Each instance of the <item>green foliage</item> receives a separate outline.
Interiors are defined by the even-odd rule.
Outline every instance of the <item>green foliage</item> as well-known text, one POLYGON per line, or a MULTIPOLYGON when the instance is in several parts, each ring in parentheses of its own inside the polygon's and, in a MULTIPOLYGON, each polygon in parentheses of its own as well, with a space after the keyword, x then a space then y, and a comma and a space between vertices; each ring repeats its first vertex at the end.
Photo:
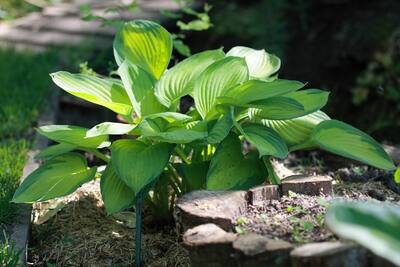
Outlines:
POLYGON ((22 174, 22 170, 26 160, 26 155, 28 148, 28 144, 23 140, 16 141, 8 140, 0 143, 0 225, 4 223, 9 222, 12 217, 15 213, 16 209, 15 205, 11 205, 10 202, 13 196, 13 195, 19 184, 20 178, 22 174))
POLYGON ((4 241, 1 237, 0 240, 0 266, 7 267, 14 267, 19 266, 19 263, 21 251, 17 251, 14 244, 15 243, 11 243, 8 237, 7 237, 4 232, 4 241))
POLYGON ((376 254, 390 261, 396 265, 400 265, 400 235, 398 229, 400 222, 400 210, 399 206, 385 203, 367 202, 338 202, 327 211, 326 222, 330 229, 342 238, 352 240, 369 249, 376 254))
POLYGON ((115 59, 119 66, 118 73, 122 81, 97 76, 59 72, 51 76, 65 91, 84 99, 104 106, 124 116, 128 124, 106 122, 87 129, 75 126, 57 125, 40 127, 37 131, 60 144, 47 150, 42 157, 48 159, 39 169, 29 176, 16 193, 14 202, 32 202, 65 195, 94 176, 95 167, 89 168, 84 160, 70 150, 83 150, 94 154, 108 164, 106 169, 101 175, 102 192, 107 211, 111 213, 129 207, 151 189, 147 197, 151 207, 158 209, 157 214, 168 214, 176 197, 191 190, 204 188, 221 190, 246 189, 264 182, 268 178, 273 183, 280 182, 270 162, 271 157, 285 158, 290 151, 305 148, 320 148, 387 170, 395 169, 393 163, 377 142, 362 132, 346 124, 331 119, 319 110, 326 104, 329 93, 318 89, 301 89, 305 84, 295 81, 281 80, 275 75, 280 66, 280 60, 264 50, 256 50, 245 47, 235 47, 225 55, 222 50, 212 50, 196 54, 168 69, 172 47, 172 37, 161 25, 149 21, 137 20, 127 23, 120 29, 114 42, 115 59), (194 98, 195 105, 184 115, 178 108, 181 97, 189 95, 194 98), (97 149, 108 148, 108 135, 124 135, 110 145, 111 159, 97 149), (75 175, 74 182, 63 179, 75 175), (246 154, 243 148, 244 141, 246 145, 246 154))

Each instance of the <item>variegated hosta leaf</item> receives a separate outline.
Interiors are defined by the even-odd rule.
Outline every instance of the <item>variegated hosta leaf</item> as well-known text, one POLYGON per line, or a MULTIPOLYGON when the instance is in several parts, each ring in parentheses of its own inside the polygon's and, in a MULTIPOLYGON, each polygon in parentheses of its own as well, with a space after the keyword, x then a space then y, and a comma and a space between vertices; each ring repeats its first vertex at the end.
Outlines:
POLYGON ((249 117, 257 119, 284 120, 292 119, 312 113, 323 107, 327 102, 329 94, 328 92, 316 89, 306 89, 308 90, 303 90, 286 94, 287 95, 272 97, 264 100, 254 101, 248 105, 252 107, 249 111, 249 117))
POLYGON ((161 118, 165 120, 169 123, 183 123, 192 120, 192 117, 188 115, 176 112, 164 112, 160 113, 157 113, 149 115, 143 118, 144 119, 154 119, 161 118))
POLYGON ((297 118, 289 120, 269 120, 265 119, 257 120, 255 121, 273 129, 285 142, 289 147, 289 148, 295 145, 300 144, 308 140, 313 129, 322 121, 331 119, 322 111, 318 111, 313 113, 297 118))
POLYGON ((195 82, 193 93, 196 107, 203 119, 206 118, 212 117, 215 110, 215 106, 217 103, 217 98, 224 95, 231 88, 236 85, 248 80, 248 70, 245 62, 243 59, 236 57, 227 57, 208 66, 195 82))
POLYGON ((27 177, 20 186, 15 193, 12 201, 16 203, 30 203, 39 201, 43 201, 67 195, 75 191, 78 187, 94 178, 96 172, 96 168, 88 168, 87 165, 86 160, 82 155, 75 153, 68 153, 53 158, 46 162, 27 177))
POLYGON ((63 71, 50 74, 53 80, 61 89, 75 96, 96 104, 106 107, 115 112, 122 115, 129 116, 132 111, 132 106, 126 93, 125 90, 120 81, 112 79, 99 78, 99 77, 82 74, 73 74, 63 71))
POLYGON ((135 20, 130 22, 125 23, 121 30, 117 34, 114 41, 114 54, 117 64, 120 65, 126 60, 140 67, 158 80, 164 72, 168 65, 171 56, 173 44, 171 36, 167 30, 155 22, 143 20, 135 20))
POLYGON ((61 143, 66 143, 77 146, 85 148, 100 148, 108 146, 109 144, 107 135, 98 136, 94 137, 86 137, 86 132, 87 134, 88 129, 82 127, 67 125, 50 125, 46 126, 38 127, 37 131, 42 135, 54 141, 61 143))
POLYGON ((285 158, 288 153, 288 149, 283 139, 273 130, 264 126, 255 124, 246 124, 239 126, 240 130, 248 142, 256 147, 259 152, 259 158, 266 155, 273 156, 280 158, 285 158))
POLYGON ((314 128, 311 137, 311 142, 316 144, 323 149, 341 156, 353 159, 375 167, 387 170, 392 170, 396 169, 392 160, 383 149, 380 144, 376 142, 373 138, 361 131, 343 122, 335 120, 322 121, 317 127, 314 128))
POLYGON ((265 99, 272 97, 286 94, 297 90, 305 86, 303 83, 296 81, 278 79, 271 82, 260 80, 250 80, 229 90, 226 95, 219 98, 219 102, 234 105, 240 106, 255 101, 265 99))
POLYGON ((231 56, 244 57, 248 66, 249 70, 249 74, 251 78, 262 79, 266 78, 279 70, 281 63, 280 59, 276 56, 272 54, 268 54, 265 50, 256 50, 251 48, 240 46, 236 46, 231 49, 227 54, 227 56, 231 56))
POLYGON ((102 197, 107 213, 110 214, 121 211, 130 207, 134 204, 135 198, 135 192, 126 185, 117 175, 112 164, 112 163, 108 164, 101 177, 100 185, 102 197))
POLYGON ((136 65, 129 63, 129 61, 124 61, 119 67, 118 71, 130 100, 135 111, 138 116, 141 117, 151 114, 166 111, 166 109, 158 100, 155 95, 154 90, 154 86, 155 80, 145 71, 136 65))
POLYGON ((212 190, 246 190, 265 181, 267 173, 262 161, 258 158, 257 153, 250 153, 245 156, 242 153, 241 142, 237 135, 231 132, 218 146, 211 160, 210 167, 207 174, 207 189, 212 190))
POLYGON ((86 137, 93 137, 105 135, 121 135, 126 134, 134 130, 136 126, 136 125, 132 124, 128 124, 111 122, 105 122, 94 126, 86 132, 86 137))
POLYGON ((155 88, 155 92, 157 97, 162 104, 169 108, 172 105, 178 103, 180 98, 191 93, 193 89, 194 81, 203 71, 208 66, 218 60, 223 59, 225 55, 221 48, 217 50, 212 50, 199 53, 188 58, 179 63, 162 75, 155 88))
POLYGON ((400 235, 398 230, 400 223, 400 209, 398 205, 380 202, 351 201, 353 202, 338 202, 328 209, 326 219, 326 223, 333 232, 342 238, 354 241, 370 250, 375 254, 392 262, 394 264, 382 264, 388 266, 400 266, 400 235))
POLYGON ((143 120, 139 126, 142 136, 146 137, 151 138, 158 141, 170 143, 180 143, 180 144, 193 142, 194 141, 203 139, 207 137, 207 127, 206 122, 201 121, 197 121, 188 123, 170 123, 166 120, 162 118, 148 118, 143 120))
POLYGON ((141 141, 137 140, 122 139, 114 142, 111 148, 111 162, 119 178, 120 178, 137 194, 146 186, 155 180, 161 173, 168 162, 173 146, 165 143, 151 144, 147 144, 141 141))
POLYGON ((35 157, 35 159, 44 160, 52 158, 56 156, 58 156, 74 150, 79 146, 65 143, 61 143, 59 144, 53 145, 46 148, 40 151, 35 157))

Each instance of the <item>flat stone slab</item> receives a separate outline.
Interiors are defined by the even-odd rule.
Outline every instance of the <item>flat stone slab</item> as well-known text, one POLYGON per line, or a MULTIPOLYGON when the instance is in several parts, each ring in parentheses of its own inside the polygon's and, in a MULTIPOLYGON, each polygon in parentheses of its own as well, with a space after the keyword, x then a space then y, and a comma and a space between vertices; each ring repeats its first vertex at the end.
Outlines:
POLYGON ((258 266, 281 267, 290 266, 290 252, 294 246, 286 241, 279 240, 275 240, 253 233, 243 235, 239 236, 233 243, 233 247, 236 253, 236 257, 238 261, 238 266, 258 266))
POLYGON ((211 223, 201 225, 188 230, 183 236, 183 245, 187 248, 191 262, 191 266, 195 267, 216 266, 235 266, 235 259, 232 257, 233 253, 232 242, 236 239, 236 235, 225 231, 216 225, 211 223))
POLYGON ((250 189, 247 194, 247 199, 250 205, 260 205, 266 202, 267 201, 274 200, 278 200, 280 197, 279 190, 279 186, 275 185, 261 185, 263 186, 258 186, 250 189))
POLYGON ((223 229, 230 230, 233 228, 233 219, 246 211, 247 206, 246 191, 212 191, 200 190, 198 191, 194 191, 186 194, 177 200, 174 212, 174 216, 179 228, 184 231, 201 224, 210 223, 214 223, 223 229))
POLYGON ((383 145, 384 150, 388 153, 395 163, 396 164, 400 164, 400 148, 395 146, 387 145, 383 145))
POLYGON ((333 189, 332 184, 333 179, 329 176, 318 176, 298 175, 294 175, 286 178, 282 180, 281 191, 283 195, 287 195, 291 191, 297 193, 308 195, 319 195, 322 193, 326 195, 329 195, 333 193, 333 189))
POLYGON ((296 248, 291 253, 292 263, 292 267, 339 267, 362 267, 367 266, 367 250, 356 245, 343 243, 338 241, 336 242, 323 242, 306 244, 296 248))

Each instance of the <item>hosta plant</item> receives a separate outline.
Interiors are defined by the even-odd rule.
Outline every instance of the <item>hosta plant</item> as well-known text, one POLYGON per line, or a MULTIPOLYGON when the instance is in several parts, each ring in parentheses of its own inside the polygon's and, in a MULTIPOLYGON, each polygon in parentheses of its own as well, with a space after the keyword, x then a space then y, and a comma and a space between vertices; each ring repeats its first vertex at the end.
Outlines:
POLYGON ((301 149, 323 149, 386 170, 394 169, 392 161, 377 142, 361 131, 345 123, 331 119, 320 109, 327 103, 329 92, 317 89, 304 89, 305 83, 277 78, 277 73, 280 67, 279 58, 264 51, 240 46, 233 48, 226 53, 221 49, 206 51, 194 55, 169 68, 172 48, 172 36, 161 26, 151 21, 137 20, 125 24, 117 34, 113 46, 120 79, 74 74, 62 71, 51 74, 53 81, 66 92, 109 109, 122 116, 127 123, 103 122, 90 129, 67 125, 54 125, 39 127, 38 132, 58 143, 40 152, 38 157, 44 160, 42 166, 27 177, 15 193, 14 202, 31 202, 42 201, 70 194, 81 185, 100 176, 101 191, 107 212, 112 213, 131 207, 136 203, 138 218, 142 201, 157 210, 156 215, 168 216, 175 199, 184 193, 195 189, 225 190, 246 189, 264 182, 279 184, 280 180, 274 171, 270 161, 271 157, 285 158, 289 152, 301 149), (88 166, 81 151, 92 153, 104 161, 105 166, 88 166), (194 106, 184 113, 179 108, 181 98, 188 95, 194 99, 194 106))

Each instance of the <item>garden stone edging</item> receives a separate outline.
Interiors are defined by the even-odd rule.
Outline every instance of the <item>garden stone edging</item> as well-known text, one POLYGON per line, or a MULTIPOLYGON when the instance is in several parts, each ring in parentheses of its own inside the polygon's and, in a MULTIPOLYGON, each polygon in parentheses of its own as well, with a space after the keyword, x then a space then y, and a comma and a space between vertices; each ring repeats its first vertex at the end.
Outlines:
MULTIPOLYGON (((297 247, 285 241, 271 239, 255 233, 247 233, 243 235, 232 233, 234 225, 234 219, 243 214, 248 204, 256 204, 260 202, 280 198, 283 192, 293 191, 299 193, 315 195, 319 193, 332 194, 332 179, 328 176, 308 176, 294 175, 282 180, 282 186, 263 185, 251 189, 247 192, 243 191, 211 191, 203 190, 191 192, 178 199, 174 213, 178 231, 183 233, 183 245, 188 251, 192 266, 260 266, 283 267, 289 266, 298 267, 321 267, 348 266, 361 267, 368 266, 368 262, 371 257, 371 253, 357 245, 338 241, 311 243, 297 247)), ((373 255, 373 262, 377 257, 373 255)))
MULTIPOLYGON (((18 209, 13 223, 7 227, 11 239, 14 244, 17 251, 21 251, 20 260, 20 265, 25 266, 26 264, 28 248, 28 243, 30 235, 30 230, 32 205, 28 204, 18 204, 18 209)), ((27 161, 23 169, 23 174, 21 178, 21 182, 32 172, 39 167, 40 163, 35 158, 36 155, 50 144, 49 140, 38 133, 36 133, 33 142, 33 148, 28 152, 27 161)), ((53 90, 51 90, 51 98, 50 103, 40 114, 37 124, 38 127, 51 124, 54 124, 57 115, 58 107, 58 94, 53 90)))

